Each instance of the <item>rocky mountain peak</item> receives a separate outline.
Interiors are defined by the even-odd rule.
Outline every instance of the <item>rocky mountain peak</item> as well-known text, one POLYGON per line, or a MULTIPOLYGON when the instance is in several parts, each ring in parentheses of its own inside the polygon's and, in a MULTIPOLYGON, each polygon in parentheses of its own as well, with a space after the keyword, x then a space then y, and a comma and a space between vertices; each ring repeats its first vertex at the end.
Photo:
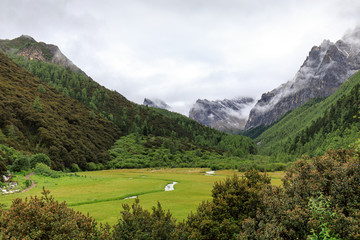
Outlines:
POLYGON ((53 63, 64 67, 69 68, 74 71, 75 71, 84 73, 64 55, 57 46, 51 44, 47 44, 43 42, 38 42, 30 36, 26 35, 21 35, 21 36, 12 40, 0 40, 0 49, 6 53, 11 53, 28 58, 28 59, 41 61, 49 63, 53 63))
POLYGON ((28 35, 21 35, 19 38, 27 39, 31 41, 35 42, 35 39, 28 35))
POLYGON ((236 98, 231 100, 227 99, 222 100, 210 101, 206 99, 198 99, 195 103, 190 110, 189 115, 190 118, 204 125, 223 131, 232 132, 244 129, 246 123, 248 110, 252 107, 254 103, 254 99, 250 98, 236 98))
POLYGON ((310 99, 317 97, 327 97, 336 91, 341 85, 345 81, 353 74, 360 69, 360 37, 360 31, 356 30, 355 32, 346 34, 343 39, 334 43, 328 40, 324 40, 319 46, 314 46, 310 51, 308 56, 292 80, 285 83, 270 92, 263 94, 251 111, 245 129, 248 129, 262 125, 268 126, 273 123, 286 113, 300 106, 310 99))
POLYGON ((150 107, 158 108, 163 109, 165 109, 168 110, 172 108, 163 101, 159 99, 155 99, 151 100, 152 99, 145 98, 143 104, 144 105, 150 107))

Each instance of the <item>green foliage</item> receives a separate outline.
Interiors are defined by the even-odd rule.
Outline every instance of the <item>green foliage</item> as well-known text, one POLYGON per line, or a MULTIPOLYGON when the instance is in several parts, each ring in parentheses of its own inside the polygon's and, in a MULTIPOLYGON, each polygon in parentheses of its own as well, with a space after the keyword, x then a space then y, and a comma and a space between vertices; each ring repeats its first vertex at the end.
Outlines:
POLYGON ((158 201, 157 207, 153 207, 151 213, 140 206, 138 197, 137 197, 131 207, 127 204, 122 205, 124 210, 121 213, 121 217, 118 222, 114 227, 113 235, 113 239, 120 239, 129 240, 133 239, 144 240, 152 239, 155 240, 159 240, 176 239, 172 237, 175 231, 176 227, 176 221, 168 210, 167 214, 162 208, 160 203, 158 201))
POLYGON ((250 129, 246 131, 240 132, 240 134, 251 138, 251 139, 255 139, 262 134, 265 130, 269 128, 271 126, 267 126, 261 125, 260 126, 253 128, 250 129))
POLYGON ((46 93, 46 90, 42 84, 40 84, 38 88, 38 91, 41 93, 46 93))
POLYGON ((100 225, 100 228, 97 227, 97 223, 90 217, 74 211, 73 209, 67 207, 65 203, 66 202, 60 203, 52 198, 49 194, 49 192, 44 189, 43 196, 39 198, 36 196, 23 200, 19 198, 15 199, 11 205, 10 209, 6 210, 0 208, 0 238, 3 239, 83 239, 109 239, 110 235, 109 226, 104 226, 100 225))
POLYGON ((23 155, 18 157, 14 160, 14 161, 10 167, 11 171, 18 172, 25 170, 26 171, 30 169, 30 161, 28 156, 23 155))
POLYGON ((79 166, 75 163, 73 163, 72 165, 71 163, 70 171, 73 172, 80 172, 81 170, 79 166))
POLYGON ((93 171, 98 170, 96 164, 94 162, 91 162, 87 163, 87 170, 89 171, 93 171))
POLYGON ((85 107, 77 101, 64 96, 54 89, 49 87, 45 84, 42 85, 46 90, 46 94, 41 94, 41 104, 42 113, 39 112, 40 108, 34 107, 38 110, 33 109, 34 101, 34 97, 39 94, 38 88, 40 81, 24 70, 9 59, 4 54, 0 53, 0 98, 3 99, 0 103, 0 128, 2 132, 7 133, 6 139, 1 140, 3 144, 10 146, 20 151, 35 153, 42 152, 49 156, 52 161, 52 168, 57 169, 62 169, 69 168, 73 162, 83 169, 87 168, 87 162, 104 163, 110 159, 107 151, 121 135, 121 130, 113 123, 101 118, 92 119, 89 115, 89 109, 85 107))
POLYGON ((34 172, 39 175, 45 176, 53 178, 58 178, 62 175, 58 172, 50 169, 50 167, 43 163, 37 163, 34 169, 34 172))
POLYGON ((261 208, 257 209, 258 214, 254 217, 243 222, 242 226, 244 231, 240 233, 239 239, 248 239, 247 236, 252 236, 256 239, 305 239, 309 236, 315 239, 321 237, 321 239, 358 239, 360 235, 360 216, 359 212, 360 208, 359 189, 360 180, 358 172, 360 171, 360 161, 359 154, 352 150, 343 150, 330 151, 323 156, 310 159, 304 159, 300 160, 288 171, 283 179, 283 188, 269 186, 260 192, 262 203, 261 208))
POLYGON ((33 168, 35 167, 37 163, 42 163, 48 166, 52 165, 51 164, 51 161, 49 157, 45 154, 41 153, 37 154, 35 154, 30 157, 30 167, 33 168))
POLYGON ((42 107, 39 96, 37 96, 34 101, 33 104, 34 111, 35 110, 39 112, 42 112, 42 107))
POLYGON ((11 165, 18 157, 23 156, 23 154, 11 147, 9 147, 5 145, 0 144, 0 160, 6 165, 11 165))
POLYGON ((324 198, 324 197, 321 193, 318 198, 311 198, 309 202, 309 206, 311 215, 311 217, 310 221, 312 221, 318 225, 317 227, 321 229, 317 231, 315 229, 311 229, 312 235, 308 236, 308 238, 306 239, 313 240, 320 240, 324 239, 329 240, 336 240, 340 239, 335 237, 337 236, 332 236, 332 235, 328 227, 330 221, 333 221, 336 217, 336 212, 333 212, 330 205, 330 201, 324 198))
POLYGON ((240 168, 245 169, 253 167, 256 162, 264 169, 273 170, 272 163, 270 165, 265 159, 264 162, 257 161, 262 157, 254 157, 248 154, 249 149, 253 147, 252 143, 248 139, 244 139, 240 136, 223 135, 223 137, 219 137, 219 141, 215 147, 201 146, 189 143, 176 138, 158 137, 152 135, 144 136, 136 134, 131 134, 121 138, 116 142, 114 146, 109 150, 111 158, 107 165, 107 168, 137 168, 160 167, 206 167, 214 169, 233 169, 240 168))
POLYGON ((27 180, 26 178, 25 183, 26 188, 30 187, 32 185, 32 181, 28 179, 27 180))
POLYGON ((12 124, 10 125, 9 125, 8 129, 7 133, 8 131, 8 137, 12 139, 17 139, 17 136, 14 125, 12 124))
POLYGON ((262 203, 259 193, 266 185, 270 183, 270 178, 265 175, 261 175, 255 169, 245 173, 245 178, 240 178, 236 175, 223 181, 215 183, 212 192, 212 202, 202 202, 195 214, 190 214, 186 223, 186 230, 189 234, 189 239, 235 239, 235 234, 241 232, 241 224, 244 219, 251 217, 255 217, 258 209, 262 203))

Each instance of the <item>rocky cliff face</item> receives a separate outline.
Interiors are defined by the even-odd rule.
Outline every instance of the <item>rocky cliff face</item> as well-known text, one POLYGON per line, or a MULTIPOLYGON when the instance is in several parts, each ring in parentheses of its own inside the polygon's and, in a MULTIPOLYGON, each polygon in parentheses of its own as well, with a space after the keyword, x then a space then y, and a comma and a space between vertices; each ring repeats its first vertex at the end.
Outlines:
POLYGON ((189 113, 189 117, 194 120, 202 124, 222 131, 231 132, 244 129, 246 122, 247 118, 247 114, 246 109, 252 107, 254 103, 254 99, 250 98, 237 98, 239 99, 230 100, 226 99, 224 100, 210 101, 205 99, 203 100, 198 99, 191 109, 189 113))
POLYGON ((69 68, 74 71, 83 72, 74 64, 60 51, 58 47, 54 45, 36 41, 30 36, 23 35, 19 37, 12 40, 0 40, 0 49, 7 54, 10 53, 25 57, 31 60, 37 60, 49 63, 53 63, 64 67, 69 68))
POLYGON ((340 40, 335 43, 326 40, 319 46, 314 46, 311 50, 308 56, 293 79, 268 93, 264 93, 251 111, 245 129, 248 129, 262 125, 268 126, 273 123, 286 113, 300 106, 310 99, 317 97, 327 97, 336 91, 340 86, 344 82, 353 74, 360 69, 360 30, 359 28, 346 35, 340 40))
POLYGON ((163 109, 169 110, 172 108, 168 105, 163 101, 159 99, 155 99, 151 100, 147 98, 145 98, 143 104, 144 105, 149 107, 153 107, 163 109))

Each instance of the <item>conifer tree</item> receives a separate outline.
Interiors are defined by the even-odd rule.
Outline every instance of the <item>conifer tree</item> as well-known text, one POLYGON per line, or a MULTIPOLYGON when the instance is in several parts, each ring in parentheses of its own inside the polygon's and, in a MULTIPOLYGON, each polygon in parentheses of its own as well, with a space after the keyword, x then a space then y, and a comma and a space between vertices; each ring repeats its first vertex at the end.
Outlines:
POLYGON ((37 96, 34 101, 33 104, 33 108, 38 111, 41 112, 42 112, 42 108, 40 98, 41 97, 37 96))

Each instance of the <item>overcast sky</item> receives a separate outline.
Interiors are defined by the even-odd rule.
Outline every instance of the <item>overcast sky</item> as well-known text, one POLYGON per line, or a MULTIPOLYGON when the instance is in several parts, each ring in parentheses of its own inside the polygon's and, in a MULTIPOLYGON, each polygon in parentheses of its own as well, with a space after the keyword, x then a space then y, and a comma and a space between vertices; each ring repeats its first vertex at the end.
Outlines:
POLYGON ((187 115, 191 106, 199 98, 213 100, 240 97, 251 97, 258 99, 262 93, 270 91, 286 81, 291 80, 305 59, 312 46, 321 44, 324 38, 334 42, 341 38, 345 32, 358 26, 360 22, 360 1, 352 0, 100 0, 0 0, 0 39, 11 39, 24 34, 32 36, 36 40, 57 45, 64 54, 96 81, 110 89, 116 90, 130 100, 142 104, 144 97, 162 99, 176 111, 187 115))

